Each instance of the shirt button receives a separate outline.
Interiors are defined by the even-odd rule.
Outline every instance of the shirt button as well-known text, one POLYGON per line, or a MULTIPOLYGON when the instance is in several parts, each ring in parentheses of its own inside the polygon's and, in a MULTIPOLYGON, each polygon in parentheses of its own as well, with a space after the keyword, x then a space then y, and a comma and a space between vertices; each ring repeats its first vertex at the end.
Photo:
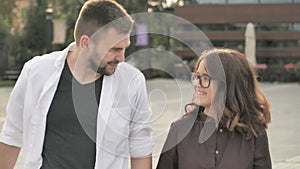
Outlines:
POLYGON ((219 151, 217 149, 215 153, 217 156, 219 153, 219 151))
POLYGON ((219 132, 222 133, 223 131, 223 129, 219 129, 219 132))

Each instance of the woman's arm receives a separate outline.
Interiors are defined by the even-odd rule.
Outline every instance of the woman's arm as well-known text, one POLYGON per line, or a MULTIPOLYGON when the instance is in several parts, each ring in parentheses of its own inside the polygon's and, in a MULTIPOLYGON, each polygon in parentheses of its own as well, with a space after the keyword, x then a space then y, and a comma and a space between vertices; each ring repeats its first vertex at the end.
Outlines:
POLYGON ((262 134, 255 138, 255 145, 254 158, 253 169, 272 169, 272 164, 269 149, 269 145, 268 138, 267 134, 265 130, 263 130, 262 134))

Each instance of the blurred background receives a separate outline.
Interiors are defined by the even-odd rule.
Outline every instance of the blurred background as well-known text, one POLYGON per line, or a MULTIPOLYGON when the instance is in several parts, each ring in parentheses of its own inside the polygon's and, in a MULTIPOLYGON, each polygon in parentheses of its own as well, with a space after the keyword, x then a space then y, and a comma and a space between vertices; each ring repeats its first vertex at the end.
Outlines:
MULTIPOLYGON (((132 14, 143 12, 153 13, 158 12, 169 14, 185 19, 201 30, 215 47, 225 47, 237 49, 242 52, 246 51, 245 35, 247 24, 252 23, 254 31, 254 65, 258 74, 263 81, 280 82, 300 81, 300 0, 117 0, 132 14)), ((62 49, 73 40, 73 28, 80 9, 85 0, 0 0, 0 85, 12 85, 17 78, 24 63, 34 56, 53 51, 62 49)), ((179 78, 187 78, 189 73, 193 68, 197 55, 189 48, 205 45, 207 40, 194 34, 189 26, 181 24, 181 32, 176 36, 185 40, 186 44, 166 35, 150 34, 132 36, 132 43, 126 55, 130 55, 137 51, 148 48, 169 51, 179 57, 182 61, 174 60, 167 54, 163 56, 150 54, 148 59, 139 59, 129 61, 137 67, 146 63, 151 67, 156 64, 165 64, 157 61, 157 57, 163 57, 168 60, 167 65, 160 65, 169 69, 165 71, 150 68, 142 71, 148 79, 158 77, 168 78, 173 75, 179 78)), ((133 31, 138 32, 160 25, 160 20, 148 22, 144 22, 140 19, 136 18, 141 24, 137 25, 133 31)), ((167 33, 172 33, 172 27, 167 27, 167 33)))
MULTIPOLYGON (((188 22, 177 25, 179 32, 174 32, 175 28, 171 24, 166 27, 164 35, 147 33, 147 30, 157 29, 164 26, 161 18, 154 18, 150 21, 144 18, 135 18, 137 23, 133 31, 132 42, 126 54, 128 62, 142 71, 147 79, 147 83, 149 94, 155 101, 152 107, 154 112, 158 112, 158 120, 154 125, 156 132, 166 131, 166 129, 177 114, 173 112, 181 113, 182 104, 190 100, 190 84, 184 80, 180 86, 179 81, 174 82, 170 77, 178 79, 189 79, 189 75, 198 56, 192 49, 197 48, 205 49, 208 44, 218 47, 224 47, 236 49, 244 53, 256 69, 261 81, 266 83, 261 83, 263 90, 271 100, 273 105, 272 114, 273 121, 269 129, 271 151, 274 164, 279 164, 277 168, 292 168, 287 159, 294 157, 294 162, 300 169, 299 142, 299 103, 300 63, 300 0, 116 0, 127 9, 130 14, 134 14, 143 12, 154 13, 158 12, 175 16, 185 19, 188 22), (169 96, 167 100, 169 105, 166 110, 162 110, 161 102, 165 104, 163 94, 169 96), (194 26, 202 31, 206 36, 199 36, 199 32, 194 31, 194 26), (281 167, 281 161, 287 163, 289 167, 281 167), (169 112, 164 116, 160 118, 160 112, 169 112), (129 57, 133 55, 140 55, 135 57, 129 57)), ((5 108, 8 97, 24 63, 35 56, 65 48, 73 39, 73 28, 80 9, 85 0, 0 0, 0 129, 5 119, 5 108)), ((158 143, 157 152, 161 149, 162 144, 158 143)), ((163 137, 157 137, 163 143, 163 137)), ((17 162, 17 168, 22 164, 17 162)))

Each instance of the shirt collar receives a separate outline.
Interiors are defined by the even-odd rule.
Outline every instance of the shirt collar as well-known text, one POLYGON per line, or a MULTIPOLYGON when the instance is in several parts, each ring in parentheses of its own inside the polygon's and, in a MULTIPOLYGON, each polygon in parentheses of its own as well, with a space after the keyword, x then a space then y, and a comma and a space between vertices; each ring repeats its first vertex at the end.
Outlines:
POLYGON ((55 62, 55 66, 57 69, 61 69, 62 68, 64 64, 69 51, 74 51, 76 46, 75 42, 73 42, 69 44, 67 48, 66 47, 58 57, 55 62))

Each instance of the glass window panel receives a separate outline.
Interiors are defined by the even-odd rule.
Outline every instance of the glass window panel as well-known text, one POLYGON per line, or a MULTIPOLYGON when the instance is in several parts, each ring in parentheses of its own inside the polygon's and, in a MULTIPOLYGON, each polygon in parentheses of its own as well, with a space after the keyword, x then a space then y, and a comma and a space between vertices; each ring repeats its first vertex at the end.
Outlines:
POLYGON ((196 4, 196 0, 184 0, 183 3, 184 1, 184 5, 191 5, 196 4))
POLYGON ((268 24, 266 23, 264 24, 258 24, 257 26, 257 30, 266 31, 284 31, 291 30, 291 24, 289 23, 272 23, 268 24))
POLYGON ((215 47, 224 47, 225 45, 225 41, 212 41, 212 45, 215 47))
POLYGON ((293 30, 296 31, 300 31, 300 23, 294 23, 293 26, 293 30))
POLYGON ((225 4, 225 1, 227 0, 196 0, 198 4, 225 4))
POLYGON ((257 62, 258 64, 263 63, 267 63, 268 62, 268 58, 266 57, 256 57, 257 62))
POLYGON ((257 48, 292 48, 299 47, 299 42, 296 40, 293 40, 289 41, 257 41, 256 44, 257 48))
POLYGON ((226 25, 224 24, 198 24, 196 25, 200 30, 205 31, 224 31, 226 27, 226 25))
POLYGON ((191 31, 195 30, 195 26, 191 24, 180 24, 182 25, 178 25, 181 26, 176 30, 181 31, 179 30, 186 31, 191 31))
POLYGON ((290 3, 293 1, 291 0, 260 0, 262 4, 263 3, 290 3))
POLYGON ((236 23, 234 24, 227 24, 227 30, 230 31, 245 31, 246 27, 246 23, 236 23))
POLYGON ((239 49, 243 49, 244 48, 245 42, 243 41, 227 41, 226 40, 225 45, 224 47, 229 48, 239 49))
POLYGON ((253 4, 258 3, 259 0, 228 0, 228 4, 253 4))

